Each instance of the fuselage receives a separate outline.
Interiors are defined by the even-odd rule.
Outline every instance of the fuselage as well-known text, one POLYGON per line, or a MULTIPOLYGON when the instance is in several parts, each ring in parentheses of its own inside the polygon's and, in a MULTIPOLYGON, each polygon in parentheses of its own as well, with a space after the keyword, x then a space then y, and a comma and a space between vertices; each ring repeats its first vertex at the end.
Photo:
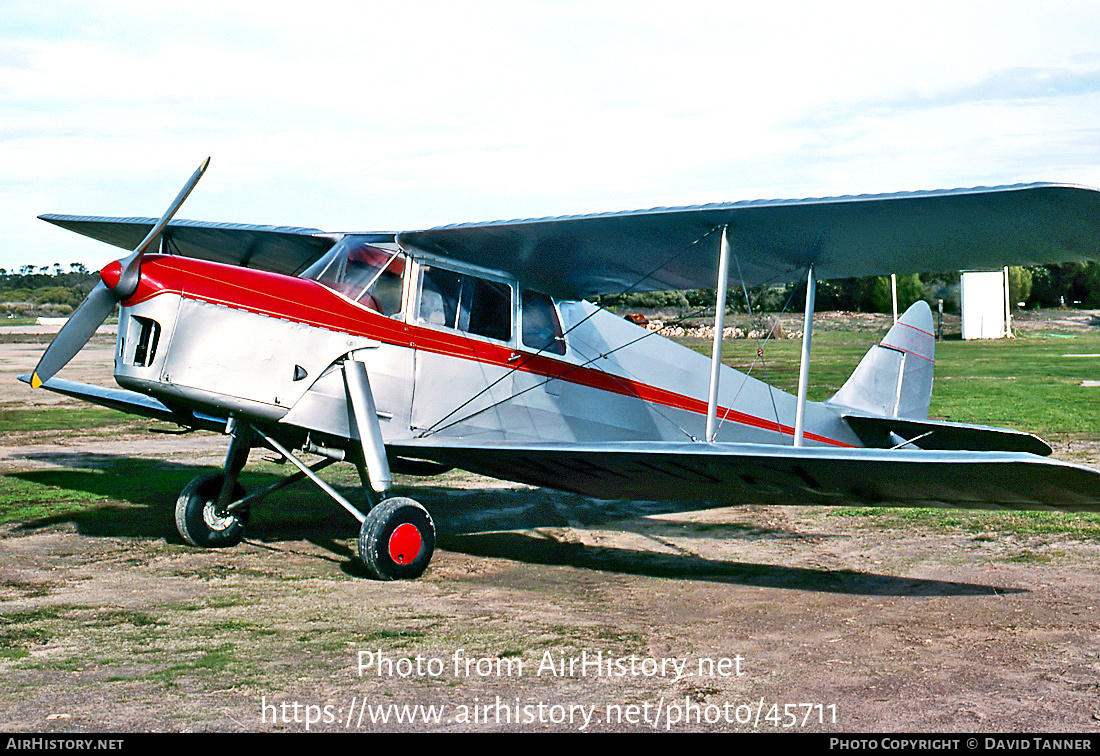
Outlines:
MULTIPOLYGON (((490 441, 686 441, 704 438, 710 359, 586 302, 557 301, 524 288, 509 276, 426 254, 359 244, 351 236, 298 278, 176 256, 146 255, 137 292, 122 304, 115 361, 115 379, 124 387, 154 396, 169 406, 248 418, 251 422, 339 439, 355 437, 339 363, 350 355, 366 363, 383 435, 387 443, 418 437, 460 437, 490 441)), ((792 444, 796 398, 731 368, 722 367, 717 441, 792 444)), ((806 443, 842 446, 862 445, 834 409, 812 402, 807 407, 806 443)))

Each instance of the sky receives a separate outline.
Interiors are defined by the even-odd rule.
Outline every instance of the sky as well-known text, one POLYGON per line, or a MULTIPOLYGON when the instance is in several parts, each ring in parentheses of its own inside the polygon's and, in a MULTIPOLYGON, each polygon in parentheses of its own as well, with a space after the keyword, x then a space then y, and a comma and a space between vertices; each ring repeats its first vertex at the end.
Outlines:
POLYGON ((122 252, 36 220, 41 213, 158 217, 203 158, 212 157, 210 168, 177 217, 311 227, 329 231, 396 231, 454 223, 769 198, 794 198, 1051 181, 1100 186, 1100 7, 1093 2, 757 2, 528 1, 486 2, 277 2, 0 0, 0 268, 79 263, 98 269, 122 252))

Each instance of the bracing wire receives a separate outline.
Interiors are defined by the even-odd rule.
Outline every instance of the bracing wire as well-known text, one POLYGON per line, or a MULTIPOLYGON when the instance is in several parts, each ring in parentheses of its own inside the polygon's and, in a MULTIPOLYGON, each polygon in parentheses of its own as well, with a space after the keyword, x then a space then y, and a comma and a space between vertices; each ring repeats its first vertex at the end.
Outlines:
MULTIPOLYGON (((419 433, 421 438, 444 430, 520 396, 529 391, 581 368, 586 367, 596 360, 632 344, 656 332, 654 331, 589 360, 578 366, 572 366, 560 375, 549 377, 544 381, 489 405, 452 422, 442 425, 446 421, 511 376, 520 368, 545 351, 549 344, 515 362, 509 370, 424 430, 419 433)), ((672 253, 620 293, 628 294, 680 256, 716 232, 718 228, 712 228, 679 250, 672 253)), ((568 327, 562 335, 566 335, 601 311, 597 308, 579 321, 568 327)))
MULTIPOLYGON (((734 404, 746 384, 751 373, 759 360, 764 372, 764 382, 768 387, 769 398, 772 405, 777 428, 781 427, 778 410, 774 394, 774 388, 770 382, 767 367, 767 363, 764 357, 764 348, 772 336, 773 330, 769 329, 762 344, 758 335, 756 339, 757 345, 756 356, 745 373, 730 405, 734 404)), ((738 277, 740 281, 750 319, 750 323, 755 321, 755 317, 752 312, 751 299, 742 273, 739 259, 736 250, 732 250, 738 271, 738 277)), ((794 289, 792 290, 779 314, 784 314, 793 299, 794 289)), ((724 412, 718 423, 719 430, 727 417, 724 412)))
MULTIPOLYGON (((420 437, 442 431, 492 409, 535 389, 542 387, 551 381, 561 379, 574 372, 585 368, 600 359, 605 359, 616 352, 629 347, 651 336, 656 335, 660 331, 648 331, 637 338, 589 358, 579 365, 570 365, 568 369, 552 376, 548 376, 542 381, 469 414, 442 427, 438 427, 440 421, 430 429, 421 432, 420 437)), ((661 330, 678 325, 705 311, 699 310, 663 326, 661 330)), ((658 411, 659 415, 665 419, 694 441, 698 439, 685 429, 658 411)), ((624 380, 609 373, 604 373, 639 398, 624 380)), ((600 310, 597 309, 583 320, 587 320, 600 310)), ((504 376, 512 375, 515 367, 504 376)), ((463 406, 469 405, 469 400, 463 406)), ((484 393, 484 389, 479 395, 484 393)))

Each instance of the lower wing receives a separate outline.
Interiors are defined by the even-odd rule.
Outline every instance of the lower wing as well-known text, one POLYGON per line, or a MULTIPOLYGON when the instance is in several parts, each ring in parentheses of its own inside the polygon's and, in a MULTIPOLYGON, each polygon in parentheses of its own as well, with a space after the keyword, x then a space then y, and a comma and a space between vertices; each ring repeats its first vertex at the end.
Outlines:
MULTIPOLYGON (((587 443, 475 443, 467 440, 432 437, 387 445, 387 450, 394 459, 431 461, 500 479, 579 493, 596 498, 648 500, 707 500, 721 504, 854 505, 1081 511, 1100 511, 1100 471, 1023 452, 889 449, 846 449, 722 443, 615 442, 587 443)), ((222 431, 226 419, 175 410, 150 397, 127 390, 104 388, 53 378, 43 384, 44 388, 122 411, 176 423, 188 427, 222 431)))
MULTIPOLYGON (((136 392, 123 389, 106 388, 57 378, 51 378, 41 384, 41 387, 54 392, 127 413, 174 423, 184 427, 211 430, 224 430, 226 419, 184 410, 175 410, 156 399, 136 392)), ((31 384, 31 375, 22 375, 17 378, 24 383, 31 384)))
POLYGON ((1083 511, 1100 511, 1100 471, 1021 452, 997 452, 810 448, 744 444, 625 442, 589 443, 472 443, 466 440, 432 438, 387 446, 391 454, 448 464, 491 477, 574 492, 597 498, 651 500, 711 500, 726 504, 853 505, 1083 511))

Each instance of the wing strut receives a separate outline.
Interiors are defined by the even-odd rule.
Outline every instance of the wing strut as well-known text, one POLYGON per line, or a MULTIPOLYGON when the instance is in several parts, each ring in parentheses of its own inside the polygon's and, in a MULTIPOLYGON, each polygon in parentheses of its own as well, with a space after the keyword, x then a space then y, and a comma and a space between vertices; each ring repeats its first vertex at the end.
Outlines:
POLYGON ((717 431, 717 409, 723 333, 727 294, 730 247, 728 239, 728 227, 723 225, 720 247, 716 299, 716 306, 709 391, 708 409, 705 437, 708 442, 714 442, 717 431))
POLYGON ((796 413, 793 446, 798 447, 803 446, 805 412, 812 333, 816 288, 816 279, 812 263, 808 268, 803 335, 803 339, 800 364, 796 413))

